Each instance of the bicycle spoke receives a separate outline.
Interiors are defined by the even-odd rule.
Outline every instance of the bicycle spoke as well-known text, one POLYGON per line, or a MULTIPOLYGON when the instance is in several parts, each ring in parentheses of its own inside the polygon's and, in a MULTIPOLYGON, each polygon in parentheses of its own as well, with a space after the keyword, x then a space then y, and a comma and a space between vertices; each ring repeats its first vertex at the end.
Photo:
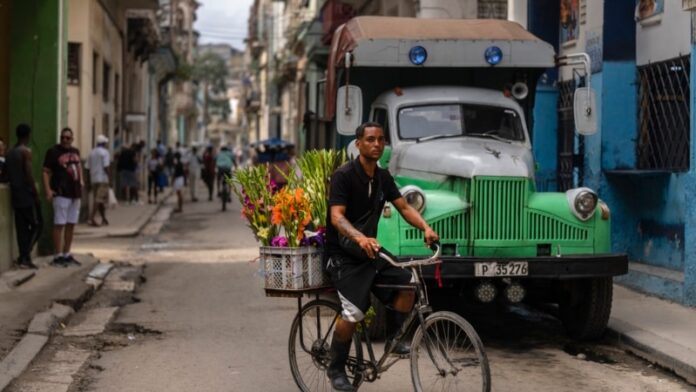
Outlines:
POLYGON ((430 316, 414 336, 413 345, 413 354, 411 358, 411 369, 416 391, 489 391, 490 379, 488 364, 479 339, 472 327, 461 317, 449 312, 439 312, 430 316))

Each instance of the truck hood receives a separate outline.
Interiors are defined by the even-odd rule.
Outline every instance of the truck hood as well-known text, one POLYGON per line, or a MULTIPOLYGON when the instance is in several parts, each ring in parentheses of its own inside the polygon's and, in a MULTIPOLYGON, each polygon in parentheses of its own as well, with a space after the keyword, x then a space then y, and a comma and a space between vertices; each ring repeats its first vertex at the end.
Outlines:
POLYGON ((526 145, 515 143, 509 143, 488 139, 459 137, 435 140, 418 143, 403 144, 394 148, 390 162, 390 171, 398 175, 410 176, 418 172, 469 178, 477 176, 508 176, 532 178, 534 174, 532 153, 526 145))

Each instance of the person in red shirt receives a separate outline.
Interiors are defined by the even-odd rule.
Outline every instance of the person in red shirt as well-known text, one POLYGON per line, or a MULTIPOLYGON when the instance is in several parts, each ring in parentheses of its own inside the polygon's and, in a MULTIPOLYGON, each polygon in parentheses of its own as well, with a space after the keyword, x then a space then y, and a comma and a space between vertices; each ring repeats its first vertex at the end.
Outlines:
POLYGON ((209 201, 212 201, 215 179, 215 172, 216 168, 215 159, 215 155, 212 146, 208 146, 205 151, 202 158, 203 159, 202 178, 206 185, 208 189, 209 197, 209 201))

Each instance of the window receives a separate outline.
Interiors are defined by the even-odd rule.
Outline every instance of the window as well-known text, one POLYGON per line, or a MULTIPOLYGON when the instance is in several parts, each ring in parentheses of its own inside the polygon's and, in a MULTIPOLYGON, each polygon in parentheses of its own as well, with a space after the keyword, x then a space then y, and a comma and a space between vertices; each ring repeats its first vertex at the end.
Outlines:
POLYGON ((399 134, 402 139, 425 139, 464 136, 493 139, 507 141, 524 141, 524 132, 519 115, 514 110, 501 107, 463 104, 444 104, 409 107, 404 108, 399 111, 398 118, 399 134))
POLYGON ((67 80, 68 84, 73 85, 79 85, 80 81, 80 60, 81 44, 77 43, 70 42, 68 45, 68 59, 67 80))
POLYGON ((102 88, 103 100, 104 102, 108 102, 110 97, 109 95, 110 91, 110 80, 111 76, 110 71, 111 73, 111 68, 109 64, 105 61, 103 64, 103 74, 102 78, 103 90, 102 88))
POLYGON ((507 19, 508 9, 507 11, 508 4, 508 0, 478 0, 478 19, 507 19))
POLYGON ((387 143, 389 143, 390 138, 389 130, 388 113, 386 109, 382 108, 375 108, 373 113, 373 117, 372 121, 382 125, 387 143))
POLYGON ((99 55, 95 52, 93 52, 92 74, 93 82, 93 93, 95 96, 98 92, 98 69, 99 55))
POLYGON ((684 56, 660 62, 638 67, 639 83, 639 112, 637 160, 639 169, 650 170, 666 170, 680 172, 689 170, 690 132, 690 56, 684 56))

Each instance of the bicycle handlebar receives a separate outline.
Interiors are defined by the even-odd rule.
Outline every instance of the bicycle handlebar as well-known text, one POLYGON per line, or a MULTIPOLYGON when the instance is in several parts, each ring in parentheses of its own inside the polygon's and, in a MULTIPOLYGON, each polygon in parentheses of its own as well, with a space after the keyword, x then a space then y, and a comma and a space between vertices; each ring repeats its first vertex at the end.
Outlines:
POLYGON ((433 242, 430 246, 431 250, 435 253, 432 257, 424 259, 420 259, 403 262, 396 261, 396 257, 387 250, 381 246, 378 251, 378 256, 387 261, 395 267, 404 268, 419 266, 438 264, 442 262, 439 258, 441 254, 441 246, 439 242, 433 242))

